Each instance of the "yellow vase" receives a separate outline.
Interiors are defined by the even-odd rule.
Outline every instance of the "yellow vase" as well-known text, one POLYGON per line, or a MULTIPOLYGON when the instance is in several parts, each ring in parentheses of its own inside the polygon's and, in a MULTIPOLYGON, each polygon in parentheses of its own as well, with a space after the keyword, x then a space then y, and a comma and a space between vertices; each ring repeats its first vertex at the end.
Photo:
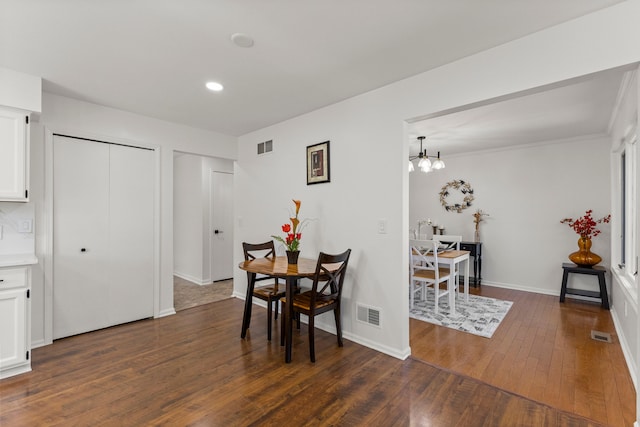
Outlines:
POLYGON ((598 255, 590 251, 591 245, 592 247, 592 242, 590 238, 581 236, 578 242, 579 251, 573 253, 569 255, 569 259, 579 267, 591 267, 601 262, 602 258, 598 255))

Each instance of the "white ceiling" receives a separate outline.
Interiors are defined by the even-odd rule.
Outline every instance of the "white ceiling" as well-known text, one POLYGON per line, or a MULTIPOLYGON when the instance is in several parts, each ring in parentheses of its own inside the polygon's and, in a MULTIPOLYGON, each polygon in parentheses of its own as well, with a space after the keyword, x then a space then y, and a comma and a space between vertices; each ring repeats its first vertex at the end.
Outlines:
POLYGON ((431 118, 413 123, 409 127, 410 155, 415 155, 421 150, 417 136, 426 136, 423 145, 429 156, 436 155, 441 150, 443 158, 448 154, 464 153, 510 146, 553 141, 589 135, 606 134, 614 110, 625 69, 614 69, 548 89, 542 88, 534 93, 519 96, 431 118))
MULTIPOLYGON (((241 135, 336 102, 614 4, 622 0, 348 0, 126 0, 0 0, 0 66, 42 77, 45 91, 179 123, 232 135, 241 135), (252 48, 238 48, 229 39, 236 32, 246 33, 256 40, 252 48), (219 81, 226 87, 222 93, 208 92, 203 85, 209 80, 219 81)), ((449 132, 462 129, 459 122, 449 132)))

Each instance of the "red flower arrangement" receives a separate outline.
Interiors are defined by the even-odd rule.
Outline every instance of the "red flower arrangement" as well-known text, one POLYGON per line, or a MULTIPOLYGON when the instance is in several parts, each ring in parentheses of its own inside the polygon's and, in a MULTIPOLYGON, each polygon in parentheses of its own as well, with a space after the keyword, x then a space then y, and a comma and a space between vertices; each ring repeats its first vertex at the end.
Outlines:
POLYGON ((291 224, 285 223, 282 227, 282 231, 287 234, 285 239, 279 236, 272 235, 273 238, 283 243, 286 247, 288 251, 298 251, 299 246, 302 235, 299 231, 302 229, 300 220, 298 219, 298 215, 301 205, 301 201, 293 199, 295 206, 295 216, 290 218, 291 224))
POLYGON ((560 221, 560 223, 567 223, 575 232, 581 236, 581 238, 589 239, 596 236, 602 232, 596 228, 597 224, 605 223, 609 223, 611 216, 610 214, 595 221, 591 215, 593 210, 587 210, 583 216, 575 220, 571 218, 566 218, 560 221))

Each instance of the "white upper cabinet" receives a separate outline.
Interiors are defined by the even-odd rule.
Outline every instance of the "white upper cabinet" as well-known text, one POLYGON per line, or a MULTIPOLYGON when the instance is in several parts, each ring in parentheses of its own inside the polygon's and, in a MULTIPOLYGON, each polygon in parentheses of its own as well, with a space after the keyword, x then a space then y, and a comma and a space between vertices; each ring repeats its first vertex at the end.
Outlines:
POLYGON ((0 201, 11 201, 28 202, 29 170, 29 114, 10 109, 0 108, 0 201))

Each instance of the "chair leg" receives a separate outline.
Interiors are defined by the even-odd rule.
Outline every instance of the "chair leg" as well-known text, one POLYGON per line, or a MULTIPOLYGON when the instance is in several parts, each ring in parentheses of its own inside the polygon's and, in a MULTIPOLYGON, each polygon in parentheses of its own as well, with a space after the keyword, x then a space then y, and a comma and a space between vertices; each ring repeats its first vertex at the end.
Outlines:
POLYGON ((334 315, 336 326, 336 333, 339 347, 343 347, 342 335, 340 317, 340 308, 338 305, 334 311, 334 315))
POLYGON ((278 308, 279 306, 278 301, 280 300, 276 300, 275 302, 275 306, 274 308, 275 312, 275 316, 274 319, 277 320, 278 318, 278 310, 279 312, 278 308))
POLYGON ((272 329, 272 302, 271 298, 268 298, 267 303, 267 307, 268 311, 267 316, 268 314, 268 332, 267 330, 268 341, 271 341, 272 329))
POLYGON ((437 315, 439 311, 439 283, 435 283, 434 286, 435 304, 434 311, 437 315))
POLYGON ((414 299, 415 289, 415 285, 414 281, 410 281, 410 308, 414 308, 414 299))
POLYGON ((309 331, 308 336, 309 334, 309 345, 310 359, 312 363, 315 363, 315 355, 314 334, 314 317, 311 313, 309 316, 309 320, 308 325, 309 331))

